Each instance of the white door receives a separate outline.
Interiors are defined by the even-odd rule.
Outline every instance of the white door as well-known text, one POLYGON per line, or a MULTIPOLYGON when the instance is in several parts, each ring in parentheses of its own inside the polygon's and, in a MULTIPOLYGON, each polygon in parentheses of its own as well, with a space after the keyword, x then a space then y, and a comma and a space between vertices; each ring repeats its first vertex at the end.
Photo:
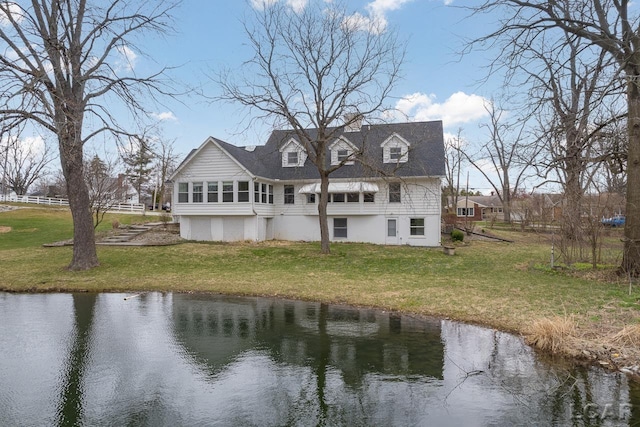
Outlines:
POLYGON ((273 226, 273 218, 266 218, 265 221, 265 240, 272 240, 274 239, 273 226))
POLYGON ((398 236, 398 222, 397 218, 387 218, 386 225, 386 244, 397 245, 399 241, 398 236))

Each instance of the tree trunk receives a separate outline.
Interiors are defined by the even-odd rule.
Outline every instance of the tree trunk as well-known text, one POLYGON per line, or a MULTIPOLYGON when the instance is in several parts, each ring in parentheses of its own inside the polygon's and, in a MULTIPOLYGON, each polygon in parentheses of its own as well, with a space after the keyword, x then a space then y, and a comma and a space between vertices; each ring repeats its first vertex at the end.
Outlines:
POLYGON ((512 206, 511 197, 511 193, 510 184, 509 180, 508 173, 504 173, 504 181, 502 197, 503 205, 503 220, 507 223, 511 223, 511 204, 512 206))
POLYGON ((328 191, 329 179, 328 175, 321 174, 321 191, 318 206, 319 220, 321 240, 321 253, 326 254, 330 254, 330 244, 328 220, 327 216, 328 196, 328 191))
MULTIPOLYGON (((71 270, 87 270, 99 265, 96 249, 93 219, 88 189, 84 177, 83 153, 82 144, 78 141, 64 141, 60 138, 60 151, 61 163, 67 186, 67 192, 74 225, 74 240, 72 261, 68 267, 71 270)), ((79 136, 80 130, 76 130, 79 136)))
POLYGON ((624 233, 625 237, 623 258, 621 268, 621 273, 636 277, 640 275, 640 90, 638 86, 640 79, 635 66, 626 73, 629 80, 627 88, 628 112, 628 148, 627 171, 626 218, 624 233))

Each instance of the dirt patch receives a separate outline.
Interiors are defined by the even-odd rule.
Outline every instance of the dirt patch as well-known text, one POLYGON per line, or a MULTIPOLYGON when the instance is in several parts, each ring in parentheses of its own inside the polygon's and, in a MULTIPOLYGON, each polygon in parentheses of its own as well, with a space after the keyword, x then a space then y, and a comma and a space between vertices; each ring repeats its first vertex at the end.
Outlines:
POLYGON ((12 229, 11 227, 5 226, 0 226, 0 234, 5 233, 7 233, 11 231, 12 229))
POLYGON ((165 245, 174 244, 184 240, 179 236, 179 231, 176 227, 168 226, 165 227, 161 226, 159 227, 155 227, 131 239, 130 241, 148 245, 165 245))

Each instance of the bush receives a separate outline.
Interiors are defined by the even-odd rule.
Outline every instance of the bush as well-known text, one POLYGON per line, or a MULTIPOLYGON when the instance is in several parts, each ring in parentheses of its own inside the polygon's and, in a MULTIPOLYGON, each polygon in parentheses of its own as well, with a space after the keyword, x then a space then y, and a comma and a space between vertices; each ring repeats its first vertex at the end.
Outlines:
POLYGON ((451 233, 451 238, 453 242, 458 241, 462 242, 464 239, 464 234, 461 230, 457 229, 453 229, 451 233))

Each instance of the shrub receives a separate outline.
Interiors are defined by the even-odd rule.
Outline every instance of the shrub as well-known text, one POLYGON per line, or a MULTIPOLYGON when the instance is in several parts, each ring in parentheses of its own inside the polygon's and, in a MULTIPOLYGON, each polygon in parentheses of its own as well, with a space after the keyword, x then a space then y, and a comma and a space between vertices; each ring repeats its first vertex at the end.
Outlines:
POLYGON ((172 222, 173 220, 172 215, 166 214, 161 214, 159 218, 160 220, 164 225, 166 227, 168 223, 172 222))
POLYGON ((451 238, 453 242, 458 241, 462 242, 464 239, 464 234, 461 230, 455 229, 451 231, 451 238))

